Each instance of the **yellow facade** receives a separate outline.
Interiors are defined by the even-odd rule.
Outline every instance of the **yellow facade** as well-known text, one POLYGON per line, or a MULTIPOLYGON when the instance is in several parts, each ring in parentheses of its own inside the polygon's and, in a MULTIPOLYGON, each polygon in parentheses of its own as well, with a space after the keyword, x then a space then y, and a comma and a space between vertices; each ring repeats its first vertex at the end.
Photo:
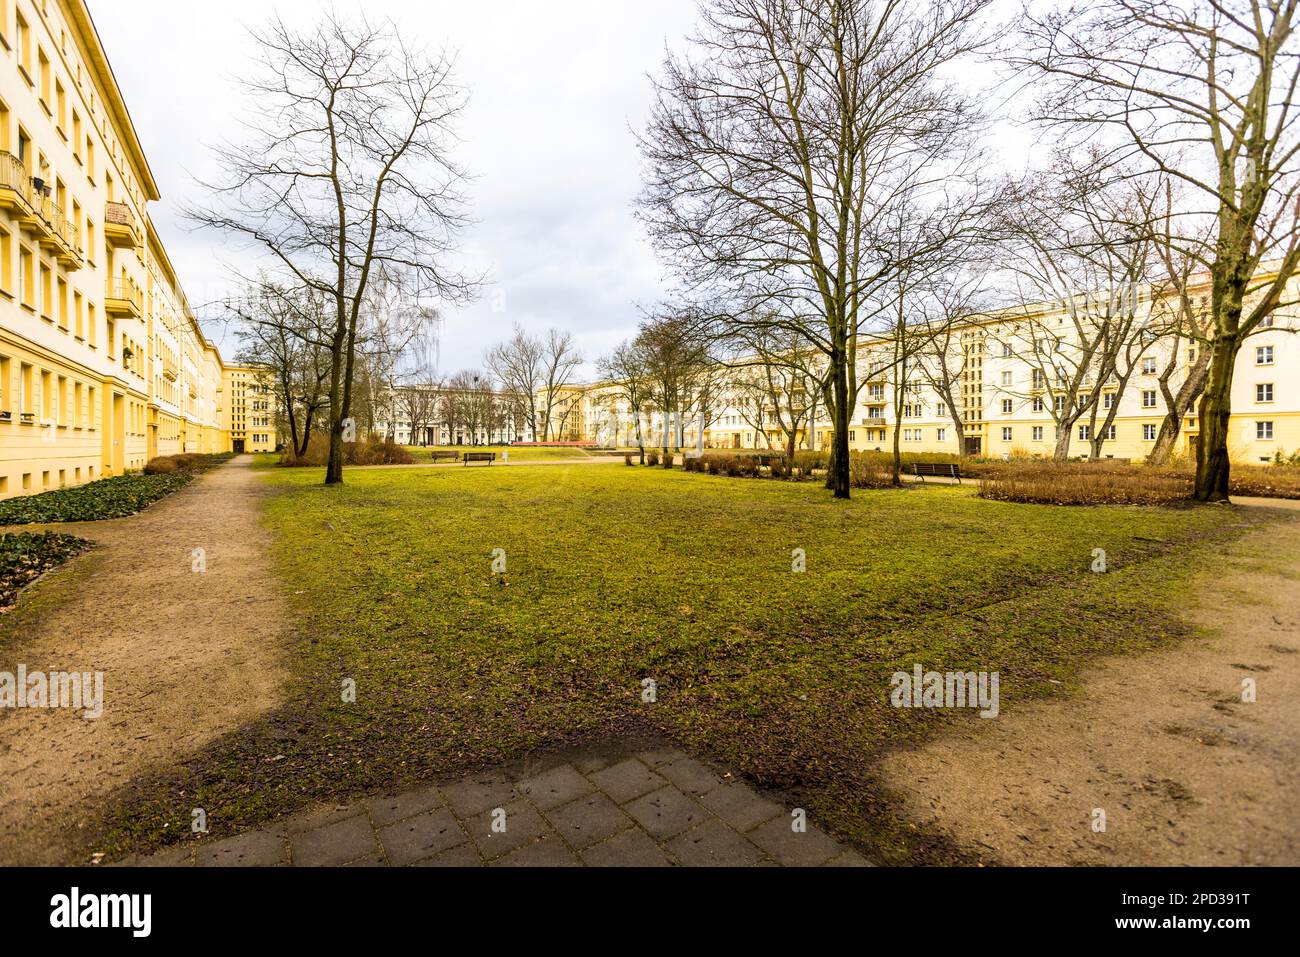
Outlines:
MULTIPOLYGON (((857 366, 863 382, 849 426, 849 448, 860 450, 892 450, 896 433, 903 452, 970 454, 981 456, 1052 456, 1057 445, 1056 425, 1049 407, 1060 390, 1037 380, 1016 330, 1025 313, 988 315, 970 322, 948 341, 948 368, 961 370, 951 398, 962 421, 960 439, 949 403, 931 384, 936 377, 925 375, 924 363, 937 361, 937 351, 922 350, 903 383, 902 417, 896 416, 893 340, 881 336, 860 346, 857 366)), ((1300 452, 1300 318, 1294 306, 1282 310, 1243 342, 1234 369, 1228 451, 1235 462, 1257 464, 1300 452)), ((1155 337, 1136 359, 1126 389, 1101 388, 1102 402, 1117 404, 1112 433, 1101 445, 1101 456, 1142 461, 1151 453, 1166 412, 1157 377, 1177 345, 1177 360, 1186 365, 1196 344, 1155 337)), ((624 447, 636 442, 632 418, 615 385, 599 382, 584 386, 573 420, 581 440, 624 447)), ((786 439, 771 415, 760 430, 724 384, 708 413, 703 445, 708 448, 782 448, 786 439)), ((1068 338, 1071 326, 1062 305, 1044 305, 1034 312, 1035 322, 1068 338)), ((1089 414, 1071 425, 1069 456, 1091 455, 1089 414)), ((1193 456, 1199 426, 1193 414, 1184 420, 1174 453, 1193 456)), ((823 409, 811 431, 815 448, 827 448, 835 432, 823 409)), ((663 418, 653 412, 643 418, 642 432, 649 446, 660 442, 663 418)), ((682 423, 685 447, 695 447, 698 410, 690 410, 682 423)), ((1286 302, 1300 301, 1300 282, 1294 282, 1286 302)), ((1110 406, 1106 404, 1096 416, 1099 428, 1110 406)), ((798 436, 802 448, 809 429, 798 436)))
POLYGON ((148 215, 147 204, 160 195, 84 0, 0 2, 0 498, 73 485, 143 467, 154 455, 231 450, 222 408, 224 367, 218 351, 203 335, 148 215))
POLYGON ((277 433, 273 410, 273 395, 269 375, 265 370, 250 366, 229 366, 224 369, 223 392, 223 426, 229 438, 233 452, 273 452, 277 444, 277 433))

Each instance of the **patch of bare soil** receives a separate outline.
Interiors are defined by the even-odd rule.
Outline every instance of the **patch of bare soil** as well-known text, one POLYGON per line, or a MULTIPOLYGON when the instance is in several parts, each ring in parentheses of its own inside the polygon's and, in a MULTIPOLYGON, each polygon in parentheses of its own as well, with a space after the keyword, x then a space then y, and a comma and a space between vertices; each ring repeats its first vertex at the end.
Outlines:
MULTIPOLYGON (((939 829, 986 858, 1017 865, 1300 865, 1300 522, 1268 526, 1229 547, 1216 567, 1196 580, 1186 616, 1208 635, 1163 652, 1106 661, 1087 675, 1077 695, 1004 709, 997 719, 975 721, 916 750, 893 753, 881 766, 881 782, 902 796, 904 815, 939 829), (1243 703, 1243 679, 1254 679, 1257 702, 1243 703), (1105 831, 1095 830, 1096 809, 1105 813, 1105 831)), ((1258 501, 1252 504, 1296 508, 1298 503, 1258 501)))
POLYGON ((30 671, 104 672, 103 716, 91 721, 71 709, 0 709, 0 865, 86 863, 86 826, 94 821, 101 798, 152 764, 171 762, 279 704, 284 678, 281 637, 285 618, 269 553, 270 535, 258 522, 259 501, 271 492, 257 481, 249 458, 236 458, 134 517, 103 522, 64 524, 57 528, 94 541, 97 547, 27 590, 15 609, 0 619, 0 671, 15 673, 20 662, 30 671), (195 571, 195 549, 202 549, 204 571, 195 571))

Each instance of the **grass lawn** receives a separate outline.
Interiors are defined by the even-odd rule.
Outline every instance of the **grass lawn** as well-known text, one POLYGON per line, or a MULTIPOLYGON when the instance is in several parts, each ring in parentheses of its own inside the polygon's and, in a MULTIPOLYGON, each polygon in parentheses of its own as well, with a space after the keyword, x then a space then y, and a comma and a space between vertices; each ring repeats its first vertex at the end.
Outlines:
POLYGON ((972 713, 895 709, 889 705, 890 675, 913 668, 1000 672, 1003 711, 1028 697, 1067 692, 1078 668, 1096 655, 1140 650, 1184 636, 1187 628, 1161 610, 1178 607, 1186 579, 1223 542, 1269 514, 1228 508, 1059 508, 981 500, 970 489, 924 488, 856 493, 851 503, 833 501, 819 484, 721 478, 659 469, 558 466, 532 469, 352 469, 342 487, 322 488, 318 469, 268 471, 265 479, 283 488, 266 519, 279 536, 278 561, 298 613, 290 702, 279 712, 210 746, 186 767, 141 784, 112 811, 110 848, 152 845, 188 832, 190 808, 203 806, 216 835, 329 796, 455 775, 524 756, 531 750, 632 733, 667 736, 692 752, 727 763, 887 861, 967 860, 942 841, 894 817, 889 792, 873 776, 873 755, 921 740, 948 721, 981 721, 972 713), (1108 574, 1090 572, 1094 548, 1107 550, 1108 574), (346 677, 356 679, 357 702, 343 703, 339 688, 346 677), (643 678, 657 681, 657 703, 641 702, 643 678), (507 574, 490 571, 494 548, 505 549, 507 574), (790 570, 795 547, 806 550, 807 572, 790 570))

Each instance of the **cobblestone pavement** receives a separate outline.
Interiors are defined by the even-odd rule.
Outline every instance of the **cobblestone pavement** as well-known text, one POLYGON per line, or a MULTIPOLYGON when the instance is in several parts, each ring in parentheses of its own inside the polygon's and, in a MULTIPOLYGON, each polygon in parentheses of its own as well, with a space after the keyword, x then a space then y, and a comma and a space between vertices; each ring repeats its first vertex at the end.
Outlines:
POLYGON ((761 796, 744 784, 724 781, 715 772, 680 751, 668 747, 619 757, 576 758, 530 774, 487 773, 454 783, 305 812, 272 827, 216 841, 169 849, 142 860, 122 862, 150 866, 584 866, 867 866, 869 861, 807 822, 806 830, 795 830, 795 813, 761 796))

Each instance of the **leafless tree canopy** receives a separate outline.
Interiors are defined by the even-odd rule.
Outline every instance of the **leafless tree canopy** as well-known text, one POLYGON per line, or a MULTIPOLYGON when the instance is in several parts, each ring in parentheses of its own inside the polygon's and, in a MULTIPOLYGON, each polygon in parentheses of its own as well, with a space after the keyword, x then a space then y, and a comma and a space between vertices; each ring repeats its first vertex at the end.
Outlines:
POLYGON ((651 120, 641 142, 648 176, 640 207, 656 245, 677 270, 689 299, 726 304, 718 318, 733 328, 756 319, 800 336, 829 360, 824 392, 835 426, 831 484, 837 496, 848 497, 847 427, 857 389, 854 372, 856 338, 875 320, 894 294, 892 283, 905 263, 945 246, 965 228, 964 216, 916 215, 953 202, 976 113, 969 97, 943 78, 943 70, 984 43, 978 24, 986 0, 936 0, 928 3, 876 0, 713 0, 702 8, 703 24, 689 57, 670 57, 664 65, 651 120), (882 230, 902 206, 919 225, 902 255, 882 230))
POLYGON ((447 262, 466 219, 460 185, 464 176, 451 157, 454 122, 466 99, 452 80, 450 59, 407 47, 396 28, 329 14, 308 30, 297 31, 277 18, 252 36, 260 53, 259 63, 245 83, 251 110, 241 141, 216 150, 222 178, 211 184, 212 202, 188 211, 195 223, 219 231, 260 251, 279 273, 282 283, 321 293, 333 307, 328 343, 331 356, 330 403, 331 452, 326 482, 341 482, 343 421, 350 416, 359 331, 376 278, 404 295, 408 303, 462 301, 473 292, 474 283, 447 262))
POLYGON ((1227 498, 1229 472, 1227 436, 1233 366, 1243 340, 1282 304, 1287 284, 1300 264, 1300 130, 1297 126, 1296 93, 1300 78, 1300 0, 1093 0, 1085 4, 1024 11, 1022 32, 1007 54, 1042 94, 1036 118, 1065 133, 1103 143, 1114 160, 1174 180, 1184 188, 1188 204, 1173 217, 1169 236, 1179 257, 1198 264, 1212 279, 1210 359, 1200 417, 1196 494, 1202 501, 1227 498))

